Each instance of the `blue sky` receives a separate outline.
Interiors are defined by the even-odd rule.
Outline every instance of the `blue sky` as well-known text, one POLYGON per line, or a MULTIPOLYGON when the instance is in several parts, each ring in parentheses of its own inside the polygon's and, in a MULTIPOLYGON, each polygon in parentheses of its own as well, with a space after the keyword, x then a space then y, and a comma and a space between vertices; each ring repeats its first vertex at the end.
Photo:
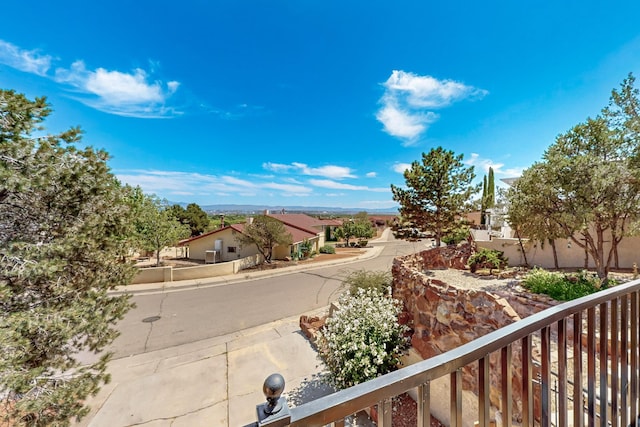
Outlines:
POLYGON ((629 72, 640 75, 640 1, 504 1, 500 2, 360 1, 249 1, 187 0, 181 1, 12 1, 2 6, 3 23, 0 27, 0 86, 34 96, 47 96, 55 111, 45 125, 54 132, 79 124, 86 131, 84 142, 111 153, 110 167, 121 180, 174 202, 195 202, 199 204, 248 204, 350 207, 365 210, 394 207, 389 184, 402 185, 405 167, 435 146, 449 148, 475 168, 479 180, 492 165, 498 178, 514 177, 539 158, 557 135, 598 112, 629 72))

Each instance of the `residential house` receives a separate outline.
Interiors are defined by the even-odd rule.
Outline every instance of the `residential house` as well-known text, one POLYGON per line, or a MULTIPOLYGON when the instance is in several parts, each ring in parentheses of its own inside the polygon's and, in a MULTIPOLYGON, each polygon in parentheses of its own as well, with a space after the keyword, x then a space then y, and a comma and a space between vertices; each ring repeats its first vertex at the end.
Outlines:
MULTIPOLYGON (((531 266, 536 266, 544 268, 555 268, 555 259, 553 247, 549 242, 541 242, 531 241, 525 236, 518 237, 510 226, 506 209, 489 209, 487 213, 487 222, 490 226, 483 230, 471 229, 471 236, 477 247, 502 251, 509 261, 509 266, 525 265, 525 260, 531 266)), ((596 265, 590 254, 567 238, 557 238, 554 243, 559 268, 592 268, 596 265)), ((640 236, 628 236, 623 238, 618 247, 619 268, 632 269, 636 265, 640 265, 640 236)), ((608 254, 611 246, 609 241, 604 241, 604 254, 608 254)), ((502 179, 507 185, 513 185, 517 178, 502 179)))
POLYGON ((320 219, 304 214, 294 214, 282 213, 280 214, 269 214, 267 215, 278 220, 287 225, 306 230, 315 230, 319 235, 318 248, 324 246, 326 241, 333 239, 333 231, 342 225, 342 221, 331 219, 320 219))
MULTIPOLYGON (((180 246, 187 247, 187 258, 209 262, 225 262, 247 257, 257 254, 259 250, 253 245, 241 245, 236 237, 242 233, 246 224, 233 224, 180 242, 180 246)), ((304 241, 310 243, 312 252, 317 251, 325 244, 325 237, 328 229, 340 223, 333 220, 319 220, 304 214, 275 214, 269 216, 283 223, 286 231, 292 238, 292 245, 279 245, 274 248, 273 259, 299 258, 304 241)))

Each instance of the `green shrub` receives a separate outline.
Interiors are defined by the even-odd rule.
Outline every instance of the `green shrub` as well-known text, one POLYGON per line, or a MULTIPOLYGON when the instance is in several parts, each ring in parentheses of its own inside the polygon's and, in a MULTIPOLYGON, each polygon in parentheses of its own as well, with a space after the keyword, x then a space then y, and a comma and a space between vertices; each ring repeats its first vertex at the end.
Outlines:
POLYGON ((335 254, 335 247, 331 245, 323 245, 319 250, 320 253, 323 254, 335 254))
POLYGON ((484 248, 482 248, 470 257, 468 261, 471 272, 475 272, 478 268, 501 269, 507 266, 508 260, 504 255, 504 252, 495 250, 491 250, 484 248))
POLYGON ((305 239, 299 244, 300 254, 301 258, 304 259, 310 256, 313 247, 313 243, 310 241, 306 239, 305 239))
POLYGON ((368 271, 363 269, 349 273, 343 281, 343 286, 348 286, 350 295, 356 295, 359 289, 372 289, 381 294, 385 294, 387 293, 392 282, 392 277, 389 272, 379 271, 368 271))
POLYGON ((448 245, 457 244, 461 242, 466 240, 469 236, 470 231, 468 226, 461 226, 443 236, 441 240, 448 245))
POLYGON ((355 295, 348 293, 343 294, 338 301, 338 309, 327 320, 322 332, 321 353, 330 372, 332 383, 340 389, 346 388, 372 379, 396 369, 400 361, 400 355, 406 344, 405 334, 407 327, 398 323, 397 318, 401 310, 399 302, 380 293, 373 289, 359 289, 355 295))
POLYGON ((597 277, 591 276, 588 272, 583 270, 577 273, 570 274, 566 274, 558 272, 550 272, 539 268, 535 268, 527 274, 523 281, 523 285, 532 293, 544 294, 558 301, 568 301, 597 292, 600 281, 597 277))

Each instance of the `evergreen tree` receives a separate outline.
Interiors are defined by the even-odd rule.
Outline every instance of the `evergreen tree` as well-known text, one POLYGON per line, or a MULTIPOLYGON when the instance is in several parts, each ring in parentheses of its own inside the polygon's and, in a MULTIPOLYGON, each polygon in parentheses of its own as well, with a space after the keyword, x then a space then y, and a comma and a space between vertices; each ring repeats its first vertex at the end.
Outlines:
POLYGON ((489 167, 487 186, 487 196, 486 209, 492 209, 495 205, 495 190, 494 171, 492 167, 489 167))
POLYGON ((391 185, 393 199, 400 203, 400 212, 403 217, 415 224, 423 230, 429 230, 434 233, 437 247, 440 245, 442 236, 460 226, 463 221, 463 216, 470 208, 470 197, 479 191, 479 187, 470 184, 474 178, 473 166, 466 168, 462 162, 463 155, 456 155, 451 151, 439 147, 422 154, 422 162, 414 161, 409 169, 404 172, 404 176, 406 183, 406 189, 391 185))
POLYGON ((486 212, 495 206, 495 191, 494 172, 492 167, 489 167, 488 176, 486 174, 483 178, 483 182, 481 202, 481 223, 482 225, 486 224, 486 212))
POLYGON ((486 223, 486 217, 485 213, 487 209, 487 178, 486 174, 483 178, 482 194, 481 199, 481 207, 480 211, 481 217, 481 225, 485 225, 486 223))
POLYGON ((175 204, 168 208, 171 214, 179 221, 183 224, 188 225, 190 229, 190 234, 192 237, 200 235, 209 227, 210 219, 207 213, 196 203, 191 203, 187 205, 186 209, 179 205, 175 204))
POLYGON ((0 90, 0 383, 3 419, 6 425, 67 425, 73 417, 79 418, 89 412, 82 402, 109 379, 105 370, 110 354, 104 354, 91 364, 82 367, 77 358, 78 353, 89 351, 99 353, 118 336, 114 326, 131 306, 127 296, 107 295, 109 289, 130 283, 134 270, 130 264, 122 262, 127 252, 127 237, 132 233, 130 212, 123 189, 107 167, 108 153, 90 148, 80 148, 81 130, 75 127, 56 135, 34 135, 51 110, 44 97, 31 100, 10 90, 0 90))

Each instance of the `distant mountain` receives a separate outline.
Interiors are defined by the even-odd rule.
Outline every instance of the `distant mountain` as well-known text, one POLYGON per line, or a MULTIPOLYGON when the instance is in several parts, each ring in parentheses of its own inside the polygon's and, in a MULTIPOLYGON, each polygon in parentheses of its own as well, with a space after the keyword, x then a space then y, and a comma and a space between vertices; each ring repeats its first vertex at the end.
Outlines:
MULTIPOLYGON (((398 215, 398 208, 377 209, 347 208, 314 206, 316 207, 302 206, 277 206, 255 205, 225 204, 217 204, 215 205, 204 205, 200 207, 209 213, 228 213, 259 214, 267 210, 271 213, 280 213, 284 210, 287 213, 324 213, 328 214, 332 213, 341 214, 355 214, 359 212, 365 211, 370 214, 379 214, 398 215)), ((186 206, 186 203, 174 203, 184 206, 186 206)))

